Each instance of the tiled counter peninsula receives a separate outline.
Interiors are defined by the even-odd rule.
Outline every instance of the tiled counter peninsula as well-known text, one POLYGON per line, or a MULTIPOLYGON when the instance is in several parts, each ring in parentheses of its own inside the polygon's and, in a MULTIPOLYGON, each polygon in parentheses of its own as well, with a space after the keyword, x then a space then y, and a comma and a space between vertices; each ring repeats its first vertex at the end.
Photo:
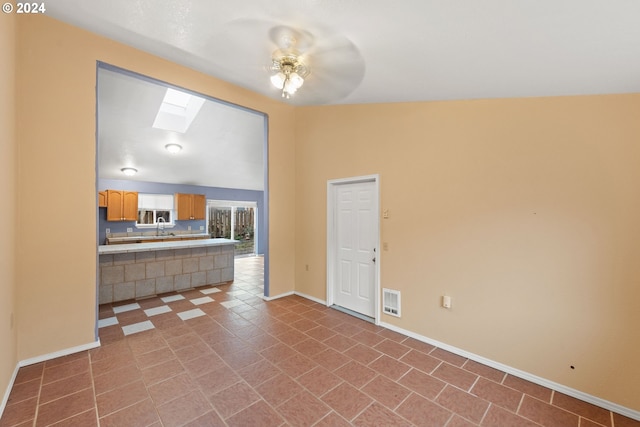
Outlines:
POLYGON ((126 244, 99 245, 98 249, 99 259, 99 304, 138 298, 207 285, 214 285, 232 281, 234 277, 234 250, 235 240, 218 238, 212 239, 126 244))

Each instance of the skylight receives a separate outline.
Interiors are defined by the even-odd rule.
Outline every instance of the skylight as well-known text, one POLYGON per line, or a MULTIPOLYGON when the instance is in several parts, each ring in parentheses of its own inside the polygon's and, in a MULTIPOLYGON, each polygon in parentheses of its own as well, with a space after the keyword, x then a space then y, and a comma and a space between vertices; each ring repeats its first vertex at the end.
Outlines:
POLYGON ((205 101, 205 99, 183 92, 169 88, 167 88, 165 95, 153 124, 154 128, 185 133, 188 129, 200 110, 205 101))

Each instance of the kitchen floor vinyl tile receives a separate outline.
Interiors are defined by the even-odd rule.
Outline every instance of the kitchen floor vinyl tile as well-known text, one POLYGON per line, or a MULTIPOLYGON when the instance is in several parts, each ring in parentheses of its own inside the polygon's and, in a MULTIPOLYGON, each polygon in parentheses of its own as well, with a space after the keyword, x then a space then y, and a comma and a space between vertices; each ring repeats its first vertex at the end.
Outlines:
POLYGON ((98 328, 101 328, 109 326, 117 325, 118 321, 117 317, 112 317, 106 318, 98 320, 98 328))
POLYGON ((195 305, 200 305, 212 302, 215 300, 210 297, 206 296, 204 297, 193 299, 189 300, 195 305))
POLYGON ((182 295, 178 294, 179 295, 173 295, 160 298, 164 303, 174 302, 177 301, 185 299, 186 298, 182 295))
POLYGON ((126 336, 152 329, 156 328, 151 321, 147 320, 147 321, 137 323, 130 325, 124 326, 122 327, 124 335, 126 336))
POLYGON ((202 310, 198 308, 199 309, 194 309, 178 313, 178 316, 183 320, 187 320, 202 316, 205 316, 205 314, 202 310))
POLYGON ((221 292, 220 289, 216 288, 210 288, 208 289, 204 289, 200 290, 200 292, 206 295, 213 294, 213 293, 217 293, 221 292))
POLYGON ((166 305, 161 305, 163 306, 160 306, 144 310, 145 314, 149 317, 155 316, 161 314, 167 313, 172 311, 170 307, 166 305))
POLYGON ((132 304, 128 304, 119 306, 114 306, 112 311, 116 314, 136 310, 141 308, 139 304, 137 303, 130 303, 132 304))
POLYGON ((224 301, 219 304, 223 305, 226 308, 230 308, 239 306, 245 304, 240 300, 230 300, 228 301, 224 301))

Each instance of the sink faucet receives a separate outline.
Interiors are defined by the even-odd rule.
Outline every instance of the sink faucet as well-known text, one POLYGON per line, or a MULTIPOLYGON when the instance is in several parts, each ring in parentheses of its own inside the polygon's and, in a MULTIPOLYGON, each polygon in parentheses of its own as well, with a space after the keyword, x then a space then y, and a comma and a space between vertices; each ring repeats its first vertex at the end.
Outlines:
POLYGON ((164 218, 162 217, 158 217, 156 223, 157 221, 157 235, 164 235, 165 233, 165 231, 164 226, 166 222, 164 218))

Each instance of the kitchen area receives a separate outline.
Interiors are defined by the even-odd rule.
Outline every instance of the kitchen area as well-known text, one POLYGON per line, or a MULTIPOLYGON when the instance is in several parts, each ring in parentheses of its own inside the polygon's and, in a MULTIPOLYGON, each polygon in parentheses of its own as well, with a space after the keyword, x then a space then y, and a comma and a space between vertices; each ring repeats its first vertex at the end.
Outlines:
MULTIPOLYGON (((165 228, 173 223, 172 214, 187 221, 201 221, 205 219, 205 195, 175 193, 175 209, 167 211, 161 210, 150 211, 152 215, 162 214, 154 219, 154 227, 143 229, 128 227, 129 232, 117 233, 105 232, 105 244, 98 246, 99 266, 99 304, 142 298, 207 285, 215 285, 234 281, 234 248, 236 240, 221 238, 210 238, 209 234, 200 230, 173 230, 165 228), (167 222, 162 215, 169 216, 167 222)), ((98 200, 100 211, 110 223, 119 222, 138 221, 150 214, 147 210, 139 208, 137 191, 106 190, 99 192, 98 200)))
MULTIPOLYGON (((268 229, 266 199, 266 118, 263 114, 219 101, 102 63, 98 70, 98 158, 97 207, 98 305, 137 299, 209 285, 218 285, 233 282, 236 247, 240 243, 242 256, 267 255, 267 235, 260 231, 268 229), (241 231, 231 225, 239 220, 241 213, 244 227, 241 231)), ((269 282, 265 276, 265 290, 269 282)))

